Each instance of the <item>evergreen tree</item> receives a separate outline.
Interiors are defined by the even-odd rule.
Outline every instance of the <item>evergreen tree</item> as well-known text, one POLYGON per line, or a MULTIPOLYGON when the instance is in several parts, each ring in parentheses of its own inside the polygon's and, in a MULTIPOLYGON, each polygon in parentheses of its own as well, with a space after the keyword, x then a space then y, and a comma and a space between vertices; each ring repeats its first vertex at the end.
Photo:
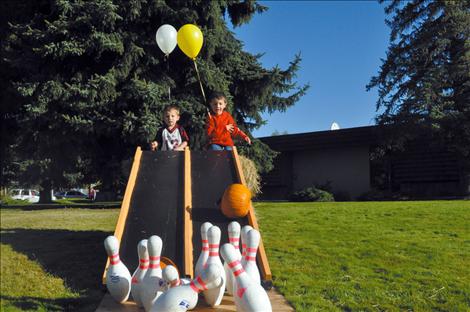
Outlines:
POLYGON ((378 88, 379 94, 377 109, 380 113, 377 118, 378 123, 384 125, 394 125, 396 130, 391 132, 390 143, 401 146, 409 140, 425 134, 440 144, 444 144, 459 153, 466 167, 470 169, 470 2, 464 1, 419 0, 405 1, 395 0, 387 3, 385 11, 390 17, 386 22, 391 27, 390 45, 385 59, 377 76, 372 78, 366 89, 378 88))
MULTIPOLYGON (((261 116, 262 111, 284 110, 295 103, 305 92, 308 86, 297 87, 293 80, 301 59, 297 55, 285 71, 277 67, 269 69, 261 67, 259 56, 244 52, 242 44, 227 27, 225 17, 229 17, 235 27, 249 21, 253 14, 263 12, 266 8, 253 1, 211 1, 207 0, 185 1, 119 1, 105 0, 97 1, 57 0, 55 1, 35 1, 30 19, 11 19, 2 44, 2 58, 11 79, 9 87, 14 91, 15 122, 19 133, 15 149, 22 161, 24 171, 46 191, 54 186, 95 181, 100 179, 105 187, 116 189, 122 187, 121 167, 124 160, 131 158, 137 145, 145 145, 155 136, 157 128, 162 122, 161 109, 168 104, 178 104, 185 113, 185 126, 189 129, 192 149, 204 147, 203 133, 206 113, 192 61, 176 48, 167 61, 155 43, 155 31, 161 25, 167 23, 178 28, 187 23, 198 24, 204 35, 204 46, 197 60, 206 94, 219 89, 227 94, 230 110, 240 127, 248 133, 265 123, 261 116), (171 100, 167 97, 171 87, 171 100)), ((252 158, 262 171, 270 169, 274 153, 259 141, 250 148, 241 148, 242 152, 252 158)), ((15 1, 6 2, 15 8, 15 1)))

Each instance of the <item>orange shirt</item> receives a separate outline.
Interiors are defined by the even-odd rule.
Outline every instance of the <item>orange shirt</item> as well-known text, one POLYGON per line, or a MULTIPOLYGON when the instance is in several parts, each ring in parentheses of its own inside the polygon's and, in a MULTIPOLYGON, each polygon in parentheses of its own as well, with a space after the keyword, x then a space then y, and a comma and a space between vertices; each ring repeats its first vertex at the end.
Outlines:
POLYGON ((238 128, 232 116, 227 112, 225 111, 220 115, 211 114, 211 118, 209 116, 206 122, 206 127, 207 135, 209 139, 209 144, 216 144, 224 146, 232 146, 234 145, 232 137, 239 137, 246 140, 247 135, 242 131, 238 128), (233 132, 231 133, 226 129, 226 125, 233 124, 234 128, 233 132))

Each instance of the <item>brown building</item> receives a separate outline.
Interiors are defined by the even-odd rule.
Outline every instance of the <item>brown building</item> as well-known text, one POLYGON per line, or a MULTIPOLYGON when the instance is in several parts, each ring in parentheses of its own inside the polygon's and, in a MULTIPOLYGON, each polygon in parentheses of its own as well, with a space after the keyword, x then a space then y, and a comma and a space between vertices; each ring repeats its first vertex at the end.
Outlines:
POLYGON ((372 154, 379 141, 378 126, 363 127, 267 137, 259 138, 274 150, 280 152, 274 163, 274 169, 262 177, 263 185, 261 198, 271 200, 287 199, 291 193, 313 185, 320 186, 328 185, 336 197, 344 200, 351 199, 356 199, 374 189, 405 195, 413 198, 436 198, 464 196, 469 190, 468 180, 462 173, 457 157, 442 147, 433 147, 425 142, 420 141, 399 152, 395 152, 379 159, 372 160, 372 154))

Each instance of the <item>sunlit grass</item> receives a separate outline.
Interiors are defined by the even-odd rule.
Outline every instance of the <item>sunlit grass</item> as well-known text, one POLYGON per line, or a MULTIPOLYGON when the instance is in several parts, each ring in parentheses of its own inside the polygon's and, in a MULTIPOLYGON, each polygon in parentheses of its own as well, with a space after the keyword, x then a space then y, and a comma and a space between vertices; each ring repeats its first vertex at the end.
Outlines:
MULTIPOLYGON (((470 201, 431 201, 425 202, 312 203, 256 203, 256 210, 276 287, 280 290, 298 311, 468 311, 470 307, 470 221, 470 201)), ((105 237, 113 232, 119 209, 56 209, 29 211, 18 209, 1 209, 1 311, 94 311, 103 296, 101 277, 106 257, 102 244, 105 237)))
POLYGON ((256 207, 269 260, 274 277, 274 284, 299 311, 433 311, 468 311, 470 307, 470 201, 431 201, 427 202, 378 202, 356 203, 257 203, 256 207))

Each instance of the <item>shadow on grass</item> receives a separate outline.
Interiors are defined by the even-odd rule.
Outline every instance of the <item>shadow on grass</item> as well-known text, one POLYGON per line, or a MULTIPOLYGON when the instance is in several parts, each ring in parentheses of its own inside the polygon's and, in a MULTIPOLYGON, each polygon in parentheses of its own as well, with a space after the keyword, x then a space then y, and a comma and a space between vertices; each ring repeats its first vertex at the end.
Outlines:
POLYGON ((30 297, 11 298, 1 295, 2 300, 7 300, 13 305, 21 309, 31 310, 61 311, 94 311, 102 298, 105 287, 100 283, 107 256, 104 250, 103 241, 109 233, 101 231, 38 230, 19 229, 2 230, 1 243, 10 245, 16 252, 24 254, 31 260, 40 263, 44 270, 62 279, 66 286, 79 293, 80 297, 75 299, 63 298, 53 299, 30 297))
POLYGON ((97 307, 97 303, 89 301, 87 307, 85 307, 84 300, 81 298, 77 298, 73 299, 69 298, 57 299, 51 299, 35 297, 24 296, 20 297, 15 297, 0 295, 1 300, 6 302, 6 306, 14 306, 19 309, 23 310, 32 311, 94 311, 97 307))

